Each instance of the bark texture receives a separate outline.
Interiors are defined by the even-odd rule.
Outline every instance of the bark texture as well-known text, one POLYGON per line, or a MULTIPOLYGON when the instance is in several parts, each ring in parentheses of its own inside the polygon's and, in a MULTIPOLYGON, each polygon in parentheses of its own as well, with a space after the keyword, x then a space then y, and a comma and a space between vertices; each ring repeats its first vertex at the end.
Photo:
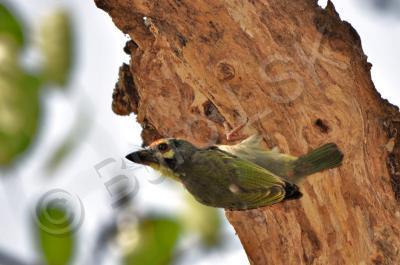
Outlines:
POLYGON ((336 142, 344 152, 345 159, 342 167, 309 177, 301 186, 304 195, 301 200, 291 201, 260 209, 225 213, 236 230, 252 264, 400 264, 400 143, 399 139, 400 119, 398 108, 381 99, 371 80, 370 71, 371 66, 363 52, 359 36, 349 23, 342 21, 331 3, 324 9, 320 8, 315 0, 208 1, 204 0, 95 0, 97 5, 109 13, 117 27, 132 38, 124 49, 131 55, 131 63, 121 67, 120 78, 114 92, 113 110, 119 114, 137 113, 137 121, 143 125, 143 137, 145 145, 158 137, 182 137, 200 145, 224 141, 224 122, 234 127, 249 118, 250 122, 244 132, 248 134, 260 132, 269 147, 277 146, 284 152, 299 155, 326 142, 336 142))

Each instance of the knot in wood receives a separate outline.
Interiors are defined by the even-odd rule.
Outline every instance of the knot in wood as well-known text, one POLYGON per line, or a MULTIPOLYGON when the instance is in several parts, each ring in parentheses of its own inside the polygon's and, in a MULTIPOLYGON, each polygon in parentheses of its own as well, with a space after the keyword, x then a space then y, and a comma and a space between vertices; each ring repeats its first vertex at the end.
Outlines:
POLYGON ((233 79, 235 76, 235 68, 231 65, 227 63, 223 62, 222 62, 218 64, 217 69, 217 78, 221 81, 225 81, 233 79))

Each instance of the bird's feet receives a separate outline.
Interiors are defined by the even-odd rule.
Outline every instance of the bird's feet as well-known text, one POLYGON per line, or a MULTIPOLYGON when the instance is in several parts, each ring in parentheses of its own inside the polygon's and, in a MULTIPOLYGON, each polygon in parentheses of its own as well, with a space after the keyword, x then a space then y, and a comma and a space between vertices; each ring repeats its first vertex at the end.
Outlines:
POLYGON ((245 122, 236 127, 232 129, 226 121, 224 123, 225 132, 227 141, 235 141, 244 139, 248 136, 246 135, 241 133, 241 130, 246 126, 249 121, 249 118, 247 118, 245 122))

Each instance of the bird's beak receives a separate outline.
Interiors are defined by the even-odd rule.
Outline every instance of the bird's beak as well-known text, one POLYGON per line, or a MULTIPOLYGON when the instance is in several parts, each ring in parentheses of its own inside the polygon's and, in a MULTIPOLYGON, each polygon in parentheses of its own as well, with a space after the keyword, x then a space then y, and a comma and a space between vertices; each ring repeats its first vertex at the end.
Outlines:
POLYGON ((159 163, 158 159, 155 156, 154 151, 153 151, 149 149, 143 149, 145 150, 141 150, 128 154, 125 158, 135 163, 146 165, 148 165, 151 163, 159 163))

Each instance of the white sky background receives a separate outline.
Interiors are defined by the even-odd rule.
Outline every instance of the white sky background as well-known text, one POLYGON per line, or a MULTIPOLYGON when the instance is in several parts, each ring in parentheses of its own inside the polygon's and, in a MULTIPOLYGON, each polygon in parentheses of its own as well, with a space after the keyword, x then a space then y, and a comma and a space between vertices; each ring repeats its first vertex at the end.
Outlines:
MULTIPOLYGON (((136 124, 134 116, 122 117, 115 115, 111 110, 111 93, 117 79, 119 66, 130 59, 121 51, 127 39, 114 25, 107 14, 96 8, 92 0, 12 0, 14 4, 26 20, 30 28, 35 28, 37 19, 57 5, 67 6, 73 16, 77 38, 77 63, 70 90, 64 92, 54 91, 45 99, 44 124, 38 140, 30 154, 26 156, 17 170, 9 173, 10 178, 0 178, 0 207, 2 214, 0 220, 0 248, 28 259, 35 258, 28 220, 30 216, 28 210, 39 195, 53 188, 62 188, 78 195, 83 202, 86 214, 83 225, 79 231, 84 235, 81 243, 86 246, 82 256, 90 250, 92 237, 96 232, 100 220, 107 218, 112 211, 108 193, 104 185, 105 181, 119 173, 120 161, 116 166, 112 166, 103 171, 104 179, 98 177, 94 169, 95 165, 107 158, 114 158, 119 161, 127 153, 141 144, 140 135, 140 126, 136 124), (43 176, 42 164, 62 138, 73 124, 80 111, 95 118, 91 123, 91 128, 83 143, 56 173, 57 177, 43 176)), ((360 0, 336 0, 334 3, 342 19, 349 21, 361 35, 364 51, 373 65, 372 72, 375 85, 384 98, 388 98, 394 104, 400 105, 400 54, 398 50, 400 46, 400 17, 372 11, 360 0)), ((148 180, 152 178, 152 174, 144 170, 140 173, 140 189, 136 202, 140 211, 145 212, 149 209, 161 209, 165 212, 171 212, 182 207, 177 186, 167 182, 157 185, 150 184, 148 180)), ((226 230, 232 234, 232 246, 224 253, 215 253, 197 261, 193 253, 184 264, 204 265, 222 262, 229 264, 248 264, 247 260, 231 228, 228 224, 226 230)), ((28 51, 28 57, 32 60, 37 56, 34 51, 28 51)), ((114 264, 111 256, 109 264, 114 264)))

